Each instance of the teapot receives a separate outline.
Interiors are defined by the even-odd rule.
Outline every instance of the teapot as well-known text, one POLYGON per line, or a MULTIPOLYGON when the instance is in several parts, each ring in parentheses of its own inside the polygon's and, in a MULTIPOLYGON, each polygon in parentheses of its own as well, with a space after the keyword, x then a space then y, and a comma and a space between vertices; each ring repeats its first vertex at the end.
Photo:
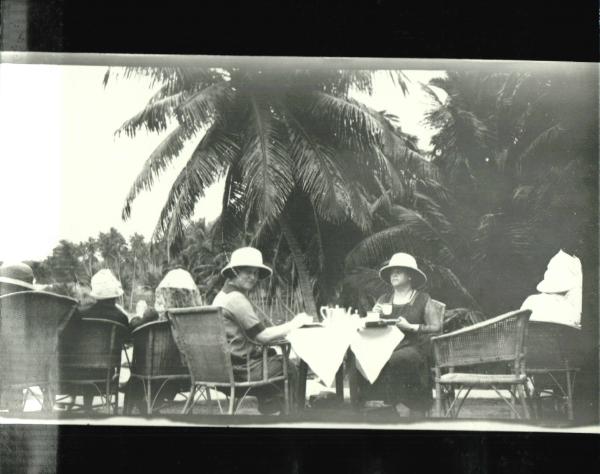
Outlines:
POLYGON ((327 306, 322 306, 320 309, 320 314, 324 322, 339 322, 347 319, 351 317, 351 308, 347 309, 339 307, 337 304, 334 308, 327 306))

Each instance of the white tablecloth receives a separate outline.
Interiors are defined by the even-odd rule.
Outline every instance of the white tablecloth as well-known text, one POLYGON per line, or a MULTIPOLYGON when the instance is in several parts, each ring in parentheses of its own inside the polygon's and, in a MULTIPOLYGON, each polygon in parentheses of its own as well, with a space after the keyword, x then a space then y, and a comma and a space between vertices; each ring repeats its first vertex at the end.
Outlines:
POLYGON ((288 334, 287 338, 290 342, 293 350, 300 358, 306 362, 311 369, 323 382, 326 386, 331 387, 335 379, 336 373, 341 365, 352 340, 357 334, 355 327, 345 326, 338 327, 304 328, 296 329, 288 334))
POLYGON ((402 340, 405 335, 396 327, 377 328, 358 331, 355 321, 344 324, 313 328, 302 328, 292 331, 287 337, 291 344, 293 351, 306 362, 313 372, 329 387, 333 385, 337 371, 343 362, 344 357, 349 347, 353 351, 358 369, 370 383, 374 382, 389 359, 394 349, 402 340))
POLYGON ((370 329, 359 331, 358 336, 353 339, 350 347, 355 357, 357 368, 362 374, 371 384, 375 382, 383 368, 390 358, 393 351, 396 347, 404 338, 404 335, 396 326, 370 329))

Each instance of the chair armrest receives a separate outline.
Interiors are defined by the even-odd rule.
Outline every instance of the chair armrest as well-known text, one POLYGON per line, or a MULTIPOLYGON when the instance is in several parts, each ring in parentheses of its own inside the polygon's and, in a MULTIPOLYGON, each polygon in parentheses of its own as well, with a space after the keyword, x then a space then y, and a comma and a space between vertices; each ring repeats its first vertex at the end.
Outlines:
POLYGON ((493 318, 456 330, 452 332, 432 337, 431 339, 433 342, 442 340, 455 338, 455 337, 474 332, 486 327, 493 325, 504 319, 507 319, 511 317, 516 313, 524 312, 519 310, 497 316, 493 318))

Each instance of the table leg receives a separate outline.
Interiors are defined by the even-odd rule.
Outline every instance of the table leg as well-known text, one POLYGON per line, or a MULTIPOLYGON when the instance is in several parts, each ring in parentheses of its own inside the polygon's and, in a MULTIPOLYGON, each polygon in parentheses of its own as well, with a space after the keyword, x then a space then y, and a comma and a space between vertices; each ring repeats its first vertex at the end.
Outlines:
POLYGON ((344 364, 342 363, 336 374, 335 380, 336 394, 337 401, 342 405, 344 401, 344 364))
POLYGON ((301 360, 299 366, 298 373, 298 377, 297 398, 296 396, 298 410, 301 411, 305 409, 306 403, 306 385, 308 373, 308 367, 307 363, 303 360, 301 360))

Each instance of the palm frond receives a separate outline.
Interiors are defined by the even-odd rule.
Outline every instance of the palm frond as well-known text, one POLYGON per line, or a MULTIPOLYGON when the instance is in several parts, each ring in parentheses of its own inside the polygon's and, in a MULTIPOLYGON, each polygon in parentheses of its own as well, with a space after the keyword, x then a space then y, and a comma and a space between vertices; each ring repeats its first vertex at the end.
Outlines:
POLYGON ((254 213, 260 221, 276 218, 281 212, 293 187, 293 166, 288 150, 287 136, 281 121, 274 117, 271 106, 254 97, 250 97, 251 112, 246 130, 240 163, 246 189, 245 195, 248 213, 254 213))
POLYGON ((291 109, 287 108, 284 117, 290 138, 290 154, 294 168, 294 176, 300 188, 309 196, 318 215, 329 222, 340 222, 346 217, 345 206, 345 193, 341 174, 335 158, 335 152, 332 148, 321 143, 318 139, 291 109))
POLYGON ((170 242, 184 237, 184 227, 188 219, 192 216, 198 199, 202 197, 206 189, 220 178, 239 152, 239 149, 235 141, 218 127, 214 126, 205 133, 186 164, 175 180, 172 186, 160 216, 154 235, 154 239, 159 239, 164 234, 170 242))
POLYGON ((438 168, 415 150, 411 137, 403 133, 402 130, 394 125, 385 111, 376 111, 370 108, 366 108, 379 125, 381 132, 382 149, 384 153, 398 169, 404 169, 409 171, 422 178, 439 179, 438 168))
POLYGON ((454 262, 444 244, 422 223, 413 219, 387 228, 371 235, 364 239, 349 252, 346 258, 346 268, 350 269, 359 266, 372 266, 379 265, 388 259, 396 252, 407 252, 419 259, 425 257, 431 260, 439 262, 448 266, 454 262))
POLYGON ((323 92, 318 92, 311 95, 313 99, 307 109, 310 116, 322 127, 326 127, 334 142, 346 148, 361 151, 370 151, 380 145, 381 139, 381 130, 379 124, 364 105, 352 99, 339 97, 323 92))
POLYGON ((408 83, 411 82, 404 72, 399 70, 389 70, 388 74, 394 85, 401 88, 403 95, 406 95, 408 92, 408 83))
POLYGON ((176 110, 176 115, 180 123, 188 123, 193 124, 197 127, 201 127, 206 124, 212 121, 217 112, 225 109, 228 103, 230 103, 235 94, 227 82, 223 81, 218 83, 212 84, 185 98, 179 105, 176 110))
POLYGON ((187 93, 183 92, 178 93, 165 97, 159 100, 150 101, 145 108, 126 121, 116 130, 115 135, 120 135, 124 133, 130 137, 135 136, 136 132, 142 128, 144 128, 150 132, 155 132, 159 133, 167 130, 169 119, 174 118, 174 112, 185 99, 187 93))
POLYGON ((131 216, 131 205, 142 189, 151 190, 155 180, 161 172, 165 170, 172 161, 182 150, 186 142, 195 135, 196 130, 181 126, 179 126, 170 133, 152 153, 145 163, 133 184, 126 199, 124 207, 122 211, 122 218, 125 220, 131 216))

